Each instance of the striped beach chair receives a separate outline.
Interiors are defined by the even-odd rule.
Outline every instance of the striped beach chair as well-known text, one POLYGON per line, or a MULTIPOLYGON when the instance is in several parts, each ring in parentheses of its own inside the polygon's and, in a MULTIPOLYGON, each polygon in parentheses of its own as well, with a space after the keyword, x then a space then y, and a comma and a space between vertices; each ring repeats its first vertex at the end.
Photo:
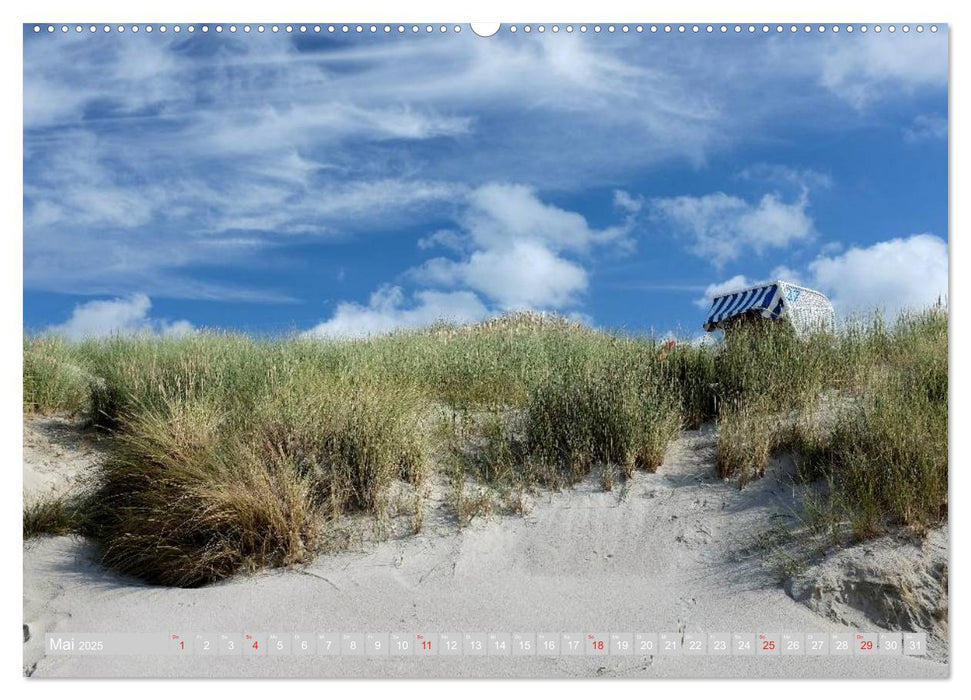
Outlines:
POLYGON ((785 281, 777 280, 738 290, 715 297, 704 325, 705 331, 724 330, 745 318, 759 317, 773 321, 789 322, 800 338, 816 331, 833 331, 835 326, 835 312, 829 299, 820 292, 785 281))

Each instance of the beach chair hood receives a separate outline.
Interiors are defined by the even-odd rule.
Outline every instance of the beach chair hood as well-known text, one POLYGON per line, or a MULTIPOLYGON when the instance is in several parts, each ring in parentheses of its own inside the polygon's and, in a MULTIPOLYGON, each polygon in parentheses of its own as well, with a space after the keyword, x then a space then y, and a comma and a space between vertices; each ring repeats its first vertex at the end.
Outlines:
POLYGON ((767 320, 786 322, 791 324, 799 336, 803 336, 815 330, 832 330, 835 324, 835 315, 831 301, 822 292, 779 280, 764 283, 714 297, 710 311, 703 327, 710 332, 724 327, 729 320, 749 314, 756 314, 767 320))

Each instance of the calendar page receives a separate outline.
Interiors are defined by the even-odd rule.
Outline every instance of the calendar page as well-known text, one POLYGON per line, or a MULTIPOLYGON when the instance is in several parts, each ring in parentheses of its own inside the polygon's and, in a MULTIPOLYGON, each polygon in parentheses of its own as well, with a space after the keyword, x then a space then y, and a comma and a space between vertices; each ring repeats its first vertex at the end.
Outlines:
POLYGON ((619 22, 333 22, 324 15, 244 21, 139 23, 84 20, 83 4, 69 20, 23 24, 23 673, 31 679, 60 678, 940 678, 949 676, 948 579, 948 24, 929 22, 651 23, 647 7, 619 22))

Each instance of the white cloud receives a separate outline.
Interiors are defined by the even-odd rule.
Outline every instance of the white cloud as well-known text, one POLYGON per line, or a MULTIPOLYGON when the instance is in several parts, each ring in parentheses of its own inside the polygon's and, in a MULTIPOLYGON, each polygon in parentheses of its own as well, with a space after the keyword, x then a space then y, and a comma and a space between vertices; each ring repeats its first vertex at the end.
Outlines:
POLYGON ((632 195, 626 191, 618 189, 614 191, 614 205, 619 208, 631 214, 635 214, 641 211, 643 207, 644 201, 642 197, 632 195))
POLYGON ((119 174, 139 166, 144 155, 136 152, 107 153, 101 138, 82 131, 69 145, 51 152, 47 165, 25 184, 25 228, 24 277, 26 286, 65 293, 122 295, 139 290, 152 295, 237 299, 282 299, 270 290, 234 289, 223 283, 189 283, 176 272, 180 268, 214 263, 224 266, 251 260, 281 244, 285 235, 348 235, 367 228, 397 227, 419 218, 430 209, 449 211, 466 190, 463 186, 426 180, 389 178, 358 179, 314 185, 316 174, 328 168, 293 153, 263 160, 256 172, 234 169, 205 177, 183 173, 181 166, 149 178, 122 179, 119 174))
MULTIPOLYGON (((25 228, 29 230, 42 230, 52 227, 70 225, 75 228, 90 227, 121 229, 139 228, 149 222, 154 214, 176 193, 167 193, 155 184, 147 184, 143 187, 133 188, 118 183, 118 173, 102 156, 99 140, 92 134, 85 132, 74 133, 69 148, 56 149, 51 152, 45 168, 34 177, 25 180, 25 228)), ((25 153, 25 168, 33 164, 31 153, 25 153)))
POLYGON ((566 255, 584 256, 597 246, 612 245, 626 248, 631 223, 600 229, 593 228, 582 215, 541 201, 533 189, 522 185, 488 183, 469 193, 466 211, 459 215, 462 233, 435 234, 434 242, 445 242, 456 251, 471 251, 462 259, 434 258, 408 273, 410 278, 424 284, 472 289, 482 294, 499 309, 563 309, 577 304, 588 285, 588 275, 581 262, 566 255))
MULTIPOLYGON (((24 47, 24 281, 32 289, 88 293, 204 294, 206 298, 274 296, 267 290, 227 290, 189 277, 211 267, 253 263, 274 242, 290 234, 340 236, 452 217, 476 187, 505 177, 569 195, 585 188, 612 187, 666 159, 703 165, 710 155, 755 140, 775 139, 809 123, 825 139, 827 130, 860 125, 864 118, 839 100, 859 106, 926 87, 946 89, 947 33, 902 36, 763 37, 766 41, 670 47, 619 34, 607 43, 578 35, 500 37, 484 42, 467 33, 441 41, 367 41, 336 37, 316 45, 306 37, 207 36, 207 51, 188 51, 186 34, 119 35, 102 42, 73 34, 25 38, 24 47)), ((628 224, 597 231, 584 218, 533 198, 528 190, 500 194, 512 221, 489 209, 489 191, 481 191, 484 228, 469 220, 459 256, 501 249, 480 239, 496 227, 510 231, 520 224, 522 234, 568 265, 600 244, 632 245, 628 224), (550 228, 532 230, 531 217, 550 228)), ((812 227, 806 209, 785 190, 761 202, 723 201, 707 225, 751 232, 750 251, 781 246, 773 231, 791 243, 812 227)), ((621 190, 615 206, 632 216, 651 207, 621 190)), ((715 245, 705 255, 733 260, 731 250, 715 245)))
POLYGON ((42 128, 70 119, 76 119, 80 114, 84 104, 91 96, 82 91, 73 90, 68 86, 51 79, 37 71, 31 71, 26 62, 23 89, 24 126, 42 128))
POLYGON ((736 275, 725 281, 708 285, 705 289, 703 296, 695 300, 695 304, 700 308, 709 308, 714 297, 720 296, 731 293, 738 290, 753 286, 753 282, 743 275, 736 275))
POLYGON ((773 269, 766 280, 751 280, 744 275, 736 275, 725 281, 711 284, 705 287, 704 295, 695 300, 695 305, 701 308, 708 309, 711 305, 713 298, 727 294, 759 284, 773 282, 778 280, 788 281, 796 284, 802 284, 804 274, 785 265, 781 265, 773 269))
MULTIPOLYGON (((852 247, 844 252, 827 253, 828 246, 803 270, 778 265, 771 271, 769 280, 784 280, 817 289, 830 297, 839 316, 867 315, 881 309, 890 319, 906 309, 919 309, 946 299, 948 291, 948 262, 946 241, 929 234, 919 234, 906 238, 896 238, 864 247, 852 247)), ((708 309, 713 297, 733 292, 760 283, 741 274, 727 280, 706 286, 704 297, 694 300, 697 307, 708 309)))
POLYGON ((612 51, 580 37, 541 37, 529 42, 480 42, 472 38, 430 42, 341 42, 307 51, 288 37, 254 44, 252 37, 212 36, 212 52, 186 51, 184 35, 115 36, 107 43, 70 33, 53 42, 31 36, 24 45, 25 257, 45 262, 25 264, 25 280, 32 288, 83 293, 107 290, 126 294, 137 279, 159 279, 151 294, 162 293, 174 270, 256 259, 261 246, 249 246, 231 260, 196 240, 251 231, 256 241, 292 234, 341 235, 410 224, 433 208, 446 214, 464 190, 515 171, 538 185, 566 178, 587 183, 593 171, 580 163, 596 159, 613 178, 622 158, 631 164, 698 153, 712 111, 706 102, 676 88, 676 80, 618 47, 612 51), (123 266, 90 254, 79 264, 74 254, 103 247, 109 236, 123 266), (574 139, 578 129, 597 142, 569 153, 561 146, 564 136, 574 139), (615 139, 620 128, 639 135, 637 149, 615 139), (498 141, 480 149, 463 139, 471 133, 498 141), (513 117, 516 127, 494 126, 513 117))
POLYGON ((426 326, 438 321, 465 323, 481 320, 488 315, 488 310, 474 293, 466 291, 446 293, 429 290, 422 290, 415 293, 411 302, 407 304, 404 291, 398 286, 383 286, 372 294, 366 306, 350 302, 341 302, 330 319, 319 324, 306 333, 312 336, 338 338, 355 338, 386 333, 396 330, 426 326))
POLYGON ((853 247, 840 255, 831 257, 821 256, 810 263, 809 269, 814 285, 829 295, 841 315, 870 312, 879 308, 892 317, 902 310, 925 307, 934 303, 940 298, 946 299, 948 288, 948 259, 946 242, 940 238, 929 234, 919 234, 906 238, 896 238, 865 247, 853 247))
POLYGON ((799 285, 803 285, 804 273, 785 265, 780 265, 773 269, 770 274, 770 280, 781 280, 791 282, 799 285))
POLYGON ((776 194, 766 194, 756 203, 750 203, 740 198, 719 192, 698 197, 688 196, 656 199, 651 202, 654 218, 669 225, 680 236, 686 239, 691 252, 719 266, 736 259, 751 251, 760 254, 771 248, 785 248, 791 244, 812 238, 815 232, 812 218, 808 213, 808 194, 804 190, 794 202, 786 203, 776 194))
POLYGON ((588 282, 586 270, 578 264, 562 258, 538 241, 525 240, 474 252, 466 260, 458 262, 441 258, 430 260, 413 274, 420 281, 447 286, 462 286, 481 292, 503 310, 520 309, 561 309, 577 303, 579 294, 586 290, 588 282))
POLYGON ((820 62, 820 81, 823 86, 858 109, 876 100, 886 98, 899 99, 902 94, 922 88, 946 86, 947 77, 947 42, 944 36, 913 34, 860 35, 852 38, 840 37, 828 46, 826 51, 818 54, 820 62))
POLYGON ((453 230, 443 229, 423 237, 418 240, 418 248, 422 250, 432 249, 436 247, 442 247, 457 252, 462 252, 465 248, 465 240, 461 234, 453 230))
POLYGON ((47 327, 46 332, 62 335, 70 339, 96 338, 117 334, 127 335, 132 334, 182 335, 195 331, 192 324, 185 320, 170 321, 150 318, 151 301, 145 294, 136 294, 129 297, 91 301, 75 307, 70 318, 65 323, 47 327))
POLYGON ((207 233, 224 233, 236 230, 252 230, 275 234, 299 234, 342 233, 369 228, 386 228, 391 216, 394 226, 399 226, 434 206, 446 206, 464 194, 466 188, 452 183, 385 178, 371 180, 354 180, 313 188, 309 180, 302 182, 238 182, 218 191, 204 185, 197 189, 193 204, 202 211, 205 199, 215 206, 217 214, 205 217, 207 233), (315 197, 304 197, 307 189, 315 189, 315 197), (205 197, 197 196, 204 188, 205 197))
POLYGON ((90 37, 72 32, 58 37, 58 42, 24 42, 24 128, 56 126, 80 121, 87 107, 98 101, 121 114, 131 114, 162 103, 184 100, 193 94, 190 84, 180 78, 179 71, 184 69, 184 57, 172 49, 178 41, 157 35, 149 42, 136 35, 113 35, 111 41, 92 44, 90 37))
POLYGON ((942 116, 933 114, 921 114, 916 116, 910 126, 903 128, 903 134, 904 140, 909 143, 915 143, 945 139, 948 132, 948 123, 946 118, 942 116))
POLYGON ((740 180, 772 183, 776 186, 780 183, 785 183, 795 187, 798 192, 806 191, 812 189, 824 189, 832 186, 832 177, 826 173, 809 168, 800 168, 777 164, 759 163, 742 169, 737 175, 740 180))
POLYGON ((594 245, 616 241, 626 236, 629 230, 624 226, 612 227, 601 230, 593 229, 582 215, 541 201, 533 188, 524 185, 489 183, 474 190, 468 198, 469 207, 461 221, 475 244, 484 248, 507 245, 511 241, 529 239, 541 242, 552 250, 561 251, 586 252, 594 245))
POLYGON ((625 251, 632 222, 629 215, 622 225, 600 229, 592 228, 582 215, 542 201, 531 187, 511 184, 489 183, 465 194, 457 203, 463 207, 456 215, 458 230, 439 230, 418 240, 418 247, 423 250, 442 246, 457 254, 457 258, 435 257, 406 272, 404 278, 421 286, 409 303, 402 288, 386 285, 374 293, 367 305, 342 301, 333 317, 311 330, 311 334, 329 336, 356 336, 380 333, 399 328, 426 325, 444 317, 461 322, 477 320, 489 314, 509 310, 554 310, 590 320, 577 309, 588 286, 588 272, 582 262, 595 247, 613 246, 625 251))
POLYGON ((223 154, 243 153, 247 154, 275 152, 282 148, 305 148, 311 145, 357 138, 378 141, 396 139, 420 140, 444 136, 456 136, 468 133, 472 121, 468 118, 447 117, 406 107, 384 108, 365 108, 346 103, 332 102, 323 110, 317 104, 294 105, 235 111, 228 113, 221 111, 205 113, 197 127, 201 133, 208 132, 212 136, 204 141, 210 151, 223 154))
POLYGON ((403 215, 418 208, 450 202, 461 197, 466 190, 464 186, 452 183, 411 179, 382 178, 373 180, 357 180, 321 191, 321 201, 306 209, 310 216, 322 216, 340 221, 351 219, 373 223, 375 218, 395 214, 397 224, 403 215))
POLYGON ((153 327, 155 333, 165 336, 181 336, 196 332, 195 326, 190 322, 184 319, 173 321, 156 321, 153 327))

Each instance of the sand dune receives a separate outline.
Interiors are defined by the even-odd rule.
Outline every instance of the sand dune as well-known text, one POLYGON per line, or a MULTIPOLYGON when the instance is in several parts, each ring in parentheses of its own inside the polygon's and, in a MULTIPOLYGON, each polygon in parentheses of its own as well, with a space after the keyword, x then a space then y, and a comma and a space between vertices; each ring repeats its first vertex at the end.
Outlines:
POLYGON ((79 487, 103 454, 96 435, 79 429, 76 421, 66 417, 52 416, 48 417, 25 417, 23 436, 24 461, 23 478, 24 495, 26 500, 66 493, 79 487))
POLYGON ((658 474, 639 474, 624 487, 605 493, 593 478, 571 491, 542 495, 527 516, 494 517, 462 530, 433 517, 421 535, 378 542, 363 549, 319 558, 313 565, 297 570, 265 572, 194 590, 151 587, 107 573, 93 563, 90 544, 68 536, 34 540, 24 546, 24 618, 32 633, 25 645, 25 669, 37 677, 110 676, 401 676, 466 677, 470 676, 773 677, 941 677, 949 673, 942 652, 931 658, 895 657, 566 657, 525 659, 485 657, 383 659, 344 657, 289 657, 91 658, 42 656, 41 643, 45 631, 282 632, 306 631, 447 632, 495 631, 556 632, 830 632, 855 630, 818 614, 789 597, 765 567, 761 557, 744 553, 754 536, 791 512, 798 496, 784 478, 772 474, 742 490, 713 476, 714 431, 709 427, 686 434, 672 445, 658 474))

